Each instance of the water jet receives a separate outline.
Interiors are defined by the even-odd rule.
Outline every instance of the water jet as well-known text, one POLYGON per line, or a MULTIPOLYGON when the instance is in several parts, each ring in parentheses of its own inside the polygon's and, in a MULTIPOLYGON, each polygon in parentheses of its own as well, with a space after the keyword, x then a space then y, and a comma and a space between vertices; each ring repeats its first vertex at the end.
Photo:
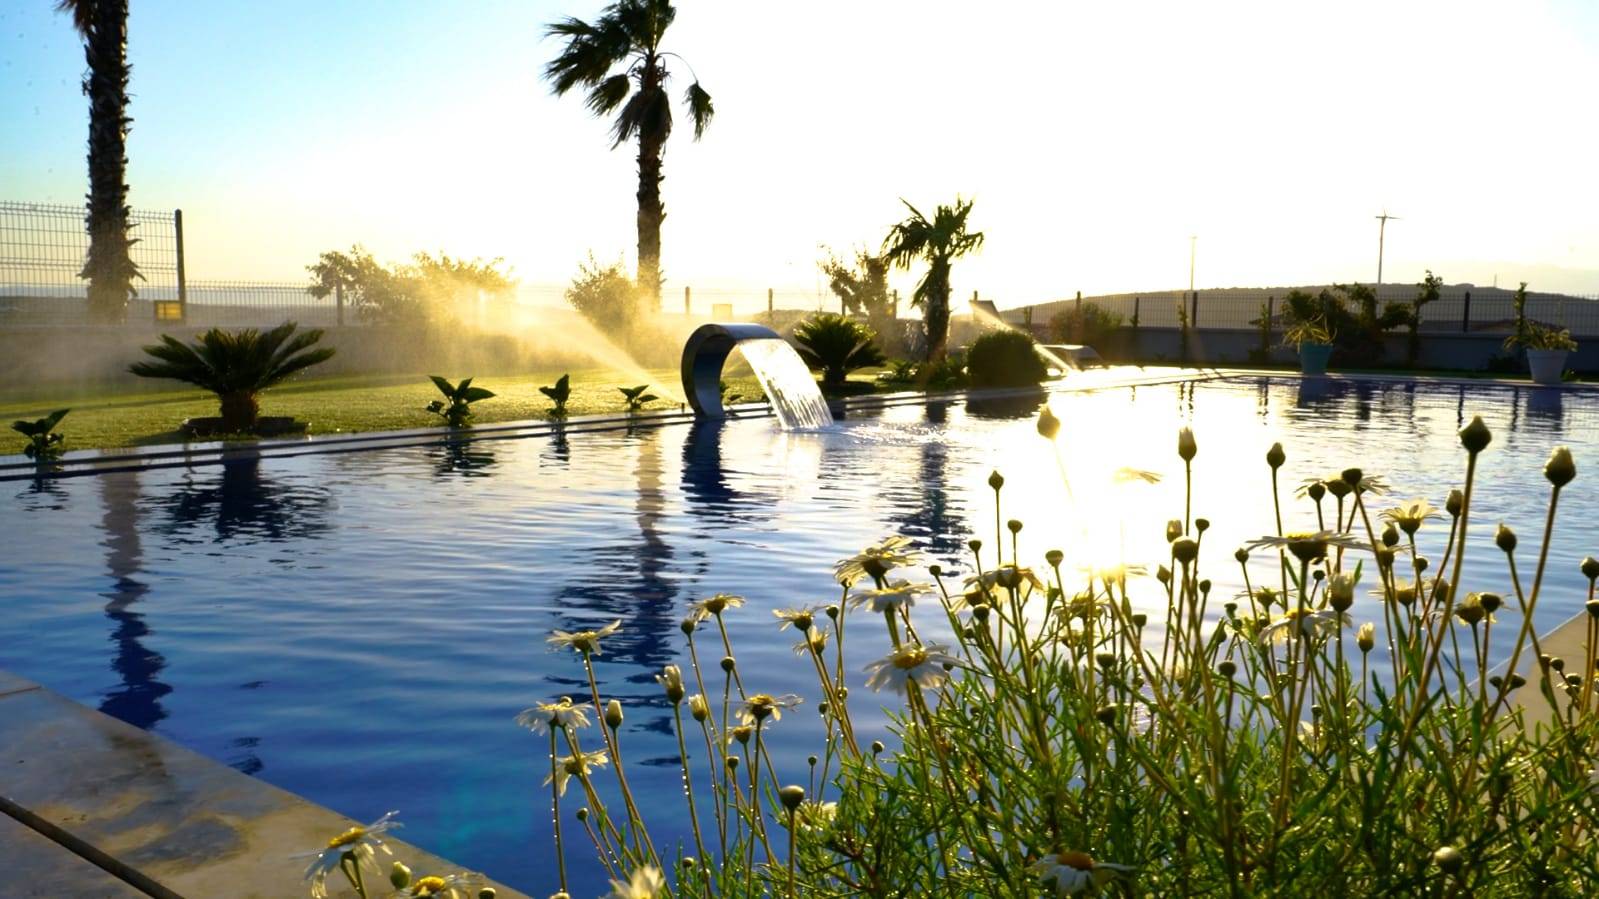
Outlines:
POLYGON ((728 356, 736 347, 744 355, 765 392, 783 429, 819 428, 831 424, 833 420, 827 404, 804 362, 789 344, 770 328, 754 323, 708 323, 697 328, 685 343, 681 363, 683 389, 698 419, 722 419, 727 414, 722 404, 720 386, 722 370, 728 356))

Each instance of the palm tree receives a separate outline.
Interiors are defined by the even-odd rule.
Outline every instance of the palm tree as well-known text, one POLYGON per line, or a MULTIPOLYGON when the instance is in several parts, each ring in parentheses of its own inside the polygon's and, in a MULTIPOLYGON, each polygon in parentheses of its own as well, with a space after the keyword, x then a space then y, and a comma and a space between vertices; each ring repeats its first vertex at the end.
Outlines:
MULTIPOLYGON (((559 55, 546 65, 544 74, 558 97, 579 86, 588 89, 586 104, 597 118, 617 113, 612 125, 613 149, 635 137, 638 144, 637 280, 639 288, 660 304, 660 231, 665 215, 660 193, 662 152, 673 125, 671 104, 665 87, 670 75, 664 61, 668 55, 682 61, 679 55, 658 49, 664 34, 676 16, 671 0, 616 0, 592 23, 569 17, 549 26, 546 34, 567 40, 559 55)), ((683 98, 694 127, 695 141, 701 137, 714 112, 711 98, 695 78, 683 98)))
POLYGON ((939 205, 931 222, 912 205, 901 199, 912 215, 893 227, 884 242, 884 255, 894 266, 908 270, 914 261, 925 258, 930 268, 916 288, 912 298, 913 305, 923 305, 927 337, 927 359, 938 359, 944 355, 948 332, 951 264, 954 260, 982 246, 984 233, 967 231, 967 219, 972 206, 972 200, 963 201, 957 196, 954 206, 939 205))
POLYGON ((86 223, 91 243, 81 277, 89 279, 88 300, 90 316, 97 321, 115 323, 125 320, 129 297, 135 293, 131 282, 140 274, 131 259, 126 176, 126 136, 131 120, 127 115, 129 72, 126 49, 129 0, 57 0, 57 11, 69 13, 84 42, 87 70, 81 86, 91 105, 88 150, 89 188, 86 223))
POLYGON ((308 349, 320 340, 324 333, 316 328, 294 336, 297 324, 288 322, 263 333, 253 328, 233 331, 214 328, 201 335, 194 344, 185 344, 167 334, 161 337, 162 343, 142 348, 157 361, 136 362, 128 368, 131 373, 143 377, 172 379, 188 382, 219 395, 223 432, 238 433, 253 431, 258 419, 258 393, 302 370, 330 359, 336 351, 332 348, 308 349))

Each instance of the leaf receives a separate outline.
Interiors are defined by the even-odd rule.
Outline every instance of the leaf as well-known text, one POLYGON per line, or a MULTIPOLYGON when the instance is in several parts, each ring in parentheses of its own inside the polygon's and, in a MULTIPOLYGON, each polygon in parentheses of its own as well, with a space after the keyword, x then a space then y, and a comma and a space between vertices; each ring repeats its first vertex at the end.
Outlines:
POLYGON ((540 386, 538 389, 541 393, 553 400, 558 396, 554 388, 547 386, 540 386))
POLYGON ((37 431, 37 423, 24 420, 16 420, 12 425, 12 429, 26 436, 33 436, 37 431))
POLYGON ((637 399, 638 403, 642 404, 660 399, 658 397, 652 394, 647 394, 637 399))
POLYGON ((443 394, 447 397, 453 398, 455 394, 455 387, 446 379, 440 376, 434 375, 429 375, 431 380, 443 394))
POLYGON ((70 412, 70 409, 60 409, 41 419, 39 423, 43 425, 46 432, 53 430, 58 423, 70 412))
POLYGON ((494 397, 496 394, 487 389, 479 387, 474 387, 466 388, 464 382, 460 394, 460 398, 466 403, 470 403, 494 397))

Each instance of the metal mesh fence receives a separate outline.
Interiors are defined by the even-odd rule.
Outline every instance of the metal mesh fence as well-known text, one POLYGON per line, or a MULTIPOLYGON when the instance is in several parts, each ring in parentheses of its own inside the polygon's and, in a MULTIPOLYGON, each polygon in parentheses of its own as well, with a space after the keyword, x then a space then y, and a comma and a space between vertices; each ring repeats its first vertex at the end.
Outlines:
MULTIPOLYGON (((1263 315, 1268 315, 1275 330, 1283 326, 1283 297, 1289 290, 1250 289, 1231 291, 1170 291, 1088 297, 1079 300, 1121 317, 1121 324, 1145 327, 1180 328, 1182 312, 1187 312, 1190 326, 1199 329, 1256 329, 1263 315)), ((1513 291, 1501 288, 1445 289, 1439 299, 1422 306, 1419 329, 1425 333, 1509 333, 1514 327, 1513 291)), ((1526 316, 1541 323, 1569 329, 1575 338, 1599 336, 1599 296, 1528 293, 1526 316)), ((1079 302, 1076 298, 1031 306, 1034 326, 1046 326, 1052 316, 1073 311, 1079 302)), ((1398 288, 1385 288, 1379 296, 1379 306, 1399 302, 1407 306, 1415 293, 1398 288)), ((1007 311, 1006 318, 1019 323, 1026 315, 1024 307, 1007 311)))
MULTIPOLYGON (((85 223, 85 209, 73 206, 0 201, 0 324, 56 324, 81 323, 87 319, 87 283, 81 276, 89 244, 85 223)), ((134 210, 130 214, 131 234, 134 239, 130 253, 142 277, 135 280, 136 301, 149 316, 156 300, 176 301, 179 293, 179 241, 177 212, 134 210)), ((139 312, 130 309, 130 318, 139 312)))

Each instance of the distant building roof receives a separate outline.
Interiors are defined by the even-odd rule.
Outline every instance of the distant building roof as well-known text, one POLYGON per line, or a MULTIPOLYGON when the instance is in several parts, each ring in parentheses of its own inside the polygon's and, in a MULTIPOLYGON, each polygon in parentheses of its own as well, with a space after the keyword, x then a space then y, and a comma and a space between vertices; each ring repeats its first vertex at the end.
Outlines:
POLYGON ((971 313, 977 317, 991 317, 990 320, 997 321, 1002 320, 998 309, 994 301, 988 300, 974 299, 970 301, 971 313))

